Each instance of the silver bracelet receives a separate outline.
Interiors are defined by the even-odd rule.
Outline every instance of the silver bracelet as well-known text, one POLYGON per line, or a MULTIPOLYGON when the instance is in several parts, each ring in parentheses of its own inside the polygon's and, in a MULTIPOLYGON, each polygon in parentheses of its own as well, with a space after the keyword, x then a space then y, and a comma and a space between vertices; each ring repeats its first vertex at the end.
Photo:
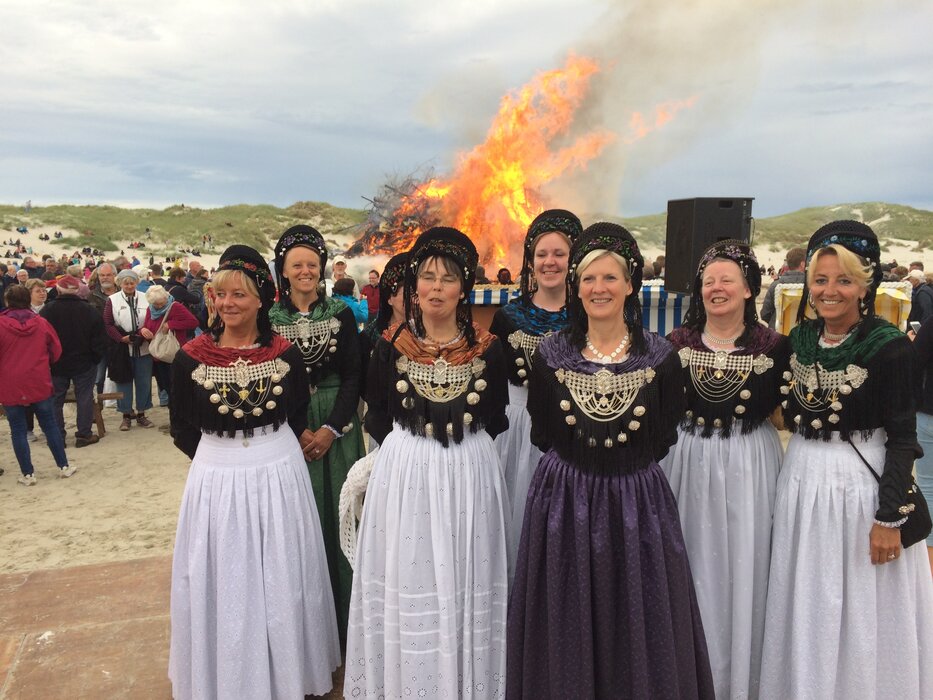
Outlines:
POLYGON ((899 520, 891 522, 881 521, 877 519, 874 520, 874 523, 878 525, 886 528, 895 529, 900 527, 907 522, 907 516, 899 520))

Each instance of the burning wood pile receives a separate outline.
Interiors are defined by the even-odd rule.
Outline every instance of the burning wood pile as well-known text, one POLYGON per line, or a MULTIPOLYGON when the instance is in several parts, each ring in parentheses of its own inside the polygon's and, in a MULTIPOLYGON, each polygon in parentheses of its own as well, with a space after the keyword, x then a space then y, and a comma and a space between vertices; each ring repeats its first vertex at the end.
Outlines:
POLYGON ((362 225, 362 235, 350 248, 348 252, 351 256, 367 254, 380 254, 391 255, 398 251, 407 250, 421 232, 443 222, 438 198, 429 196, 430 191, 424 184, 434 182, 433 172, 391 177, 372 199, 366 198, 369 203, 367 220, 362 225))
MULTIPOLYGON (((609 130, 597 129, 577 135, 571 131, 574 115, 583 102, 591 79, 600 69, 592 59, 570 55, 564 68, 540 73, 519 90, 506 94, 483 142, 468 152, 459 153, 453 173, 448 177, 410 175, 388 181, 371 200, 370 216, 361 235, 348 252, 354 255, 392 254, 408 249, 420 232, 437 224, 453 226, 465 232, 476 244, 482 264, 491 269, 502 267, 518 270, 522 259, 521 245, 527 228, 536 215, 547 208, 567 204, 547 201, 543 193, 565 176, 583 168, 619 137, 609 130)), ((692 100, 658 105, 652 119, 633 112, 629 132, 622 139, 623 145, 632 143, 670 120, 677 111, 692 105, 692 100)))

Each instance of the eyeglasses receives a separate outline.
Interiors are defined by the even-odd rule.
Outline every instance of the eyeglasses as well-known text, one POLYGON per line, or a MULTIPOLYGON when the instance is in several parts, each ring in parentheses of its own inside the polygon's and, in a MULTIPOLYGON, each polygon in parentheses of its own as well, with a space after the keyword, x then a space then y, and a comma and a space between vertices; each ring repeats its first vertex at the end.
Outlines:
MULTIPOLYGON (((459 284, 460 280, 456 275, 448 274, 440 277, 440 281, 443 286, 450 286, 459 284)), ((438 280, 437 276, 433 273, 427 272, 429 273, 422 273, 417 276, 419 280, 432 285, 438 280)))

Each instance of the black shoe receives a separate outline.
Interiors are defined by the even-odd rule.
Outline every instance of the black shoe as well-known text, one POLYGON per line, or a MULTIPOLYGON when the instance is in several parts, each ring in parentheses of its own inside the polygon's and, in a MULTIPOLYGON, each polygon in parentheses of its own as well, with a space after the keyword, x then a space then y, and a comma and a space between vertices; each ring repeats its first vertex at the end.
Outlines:
POLYGON ((85 437, 77 436, 75 440, 75 447, 79 448, 94 444, 100 441, 99 435, 91 434, 85 437))

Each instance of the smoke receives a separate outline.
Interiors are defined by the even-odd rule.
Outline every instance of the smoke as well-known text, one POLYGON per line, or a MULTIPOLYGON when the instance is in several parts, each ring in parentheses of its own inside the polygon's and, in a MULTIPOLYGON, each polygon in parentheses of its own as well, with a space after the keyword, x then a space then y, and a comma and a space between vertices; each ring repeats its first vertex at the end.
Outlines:
POLYGON ((856 38, 845 33, 846 25, 867 8, 895 4, 890 0, 872 4, 866 0, 679 0, 670 2, 629 0, 613 2, 589 34, 573 47, 576 52, 597 59, 604 70, 592 80, 588 98, 575 119, 569 139, 594 128, 609 128, 621 137, 584 171, 553 184, 548 193, 566 202, 578 202, 579 211, 616 213, 622 186, 637 187, 638 172, 625 172, 634 147, 639 154, 637 167, 644 169, 659 165, 684 150, 710 130, 727 128, 734 116, 741 112, 755 93, 764 50, 774 50, 774 35, 791 27, 810 31, 828 55, 839 42, 850 50, 856 38), (679 114, 669 126, 632 146, 624 143, 633 112, 649 112, 657 103, 695 97, 694 107, 679 114))

